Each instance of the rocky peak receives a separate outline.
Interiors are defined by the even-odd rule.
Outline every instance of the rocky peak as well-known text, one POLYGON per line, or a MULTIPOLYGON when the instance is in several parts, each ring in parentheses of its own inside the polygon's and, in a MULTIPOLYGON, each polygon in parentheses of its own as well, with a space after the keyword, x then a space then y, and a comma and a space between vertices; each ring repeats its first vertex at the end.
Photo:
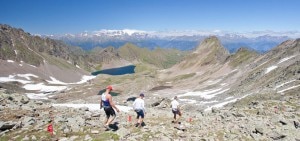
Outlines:
POLYGON ((207 61, 212 62, 210 61, 216 62, 214 61, 220 62, 224 62, 229 55, 229 51, 225 48, 222 45, 219 39, 215 36, 211 36, 207 38, 197 47, 195 52, 193 53, 199 54, 199 56, 205 57, 207 61))

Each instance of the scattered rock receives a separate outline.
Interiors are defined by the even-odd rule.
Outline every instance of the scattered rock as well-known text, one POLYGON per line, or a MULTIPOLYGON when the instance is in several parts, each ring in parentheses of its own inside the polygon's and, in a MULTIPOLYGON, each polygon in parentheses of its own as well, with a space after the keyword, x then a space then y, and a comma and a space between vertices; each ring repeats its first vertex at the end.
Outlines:
POLYGON ((97 130, 91 130, 91 133, 94 134, 99 134, 99 131, 97 130))
POLYGON ((277 140, 282 139, 286 137, 286 135, 281 134, 275 131, 274 131, 270 133, 269 136, 271 138, 274 140, 277 140))
POLYGON ((262 135, 263 135, 264 132, 262 131, 264 131, 262 127, 255 127, 255 129, 254 133, 258 134, 258 133, 262 135))
POLYGON ((92 141, 93 140, 91 136, 87 134, 84 138, 84 141, 92 141))
POLYGON ((293 121, 294 125, 294 126, 297 130, 300 126, 300 123, 296 121, 293 121))

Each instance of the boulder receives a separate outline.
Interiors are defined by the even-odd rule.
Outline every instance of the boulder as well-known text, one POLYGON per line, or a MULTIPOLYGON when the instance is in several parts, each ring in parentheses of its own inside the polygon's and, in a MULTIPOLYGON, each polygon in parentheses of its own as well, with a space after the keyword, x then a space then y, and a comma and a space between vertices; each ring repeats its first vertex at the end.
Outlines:
POLYGON ((155 102, 151 104, 152 107, 156 107, 156 106, 160 105, 161 102, 165 100, 165 98, 164 98, 159 101, 155 102))
POLYGON ((25 128, 29 126, 34 124, 36 122, 35 118, 31 117, 25 116, 23 120, 22 121, 23 127, 25 127, 25 128))
POLYGON ((0 130, 3 131, 8 130, 13 128, 16 124, 15 122, 6 122, 0 121, 0 130))

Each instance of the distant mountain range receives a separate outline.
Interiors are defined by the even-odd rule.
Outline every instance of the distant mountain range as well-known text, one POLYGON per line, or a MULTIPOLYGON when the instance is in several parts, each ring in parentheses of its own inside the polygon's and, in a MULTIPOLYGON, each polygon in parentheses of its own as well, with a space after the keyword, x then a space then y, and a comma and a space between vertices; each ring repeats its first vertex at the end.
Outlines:
POLYGON ((181 50, 192 50, 196 48, 200 43, 202 41, 209 36, 216 35, 220 40, 223 46, 228 49, 230 53, 236 52, 238 48, 243 47, 250 48, 262 53, 266 52, 279 44, 284 41, 292 38, 285 34, 274 34, 267 32, 259 33, 255 33, 254 35, 234 33, 216 31, 214 32, 191 31, 179 32, 162 32, 133 30, 126 29, 124 30, 103 30, 91 32, 85 32, 77 34, 51 35, 38 35, 44 37, 48 37, 54 39, 62 40, 68 44, 74 46, 78 46, 86 50, 90 50, 96 47, 104 48, 108 46, 112 46, 118 48, 124 45, 129 42, 138 46, 153 49, 157 47, 164 48, 173 48, 181 50))

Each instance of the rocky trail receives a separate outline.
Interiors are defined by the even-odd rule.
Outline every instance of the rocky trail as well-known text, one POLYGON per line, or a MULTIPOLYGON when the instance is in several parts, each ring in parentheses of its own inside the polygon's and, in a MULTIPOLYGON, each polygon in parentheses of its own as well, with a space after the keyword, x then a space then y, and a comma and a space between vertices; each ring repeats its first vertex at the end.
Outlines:
MULTIPOLYGON (((24 141, 29 140, 42 140, 79 141, 84 140, 88 141, 97 140, 164 140, 211 140, 290 140, 300 140, 300 115, 299 96, 291 96, 287 94, 280 98, 274 97, 272 99, 264 100, 271 97, 266 96, 254 101, 252 96, 245 98, 240 101, 218 109, 213 108, 211 111, 204 111, 196 107, 190 106, 183 107, 183 116, 180 120, 181 124, 172 124, 173 116, 168 104, 171 99, 166 99, 151 103, 148 101, 146 108, 145 126, 141 127, 134 127, 136 113, 131 109, 127 112, 121 111, 117 116, 110 130, 106 131, 102 124, 106 115, 102 110, 93 110, 86 107, 76 108, 56 106, 52 106, 53 100, 31 100, 23 95, 14 93, 9 95, 2 88, 0 103, 0 136, 1 140, 20 140, 24 141), (52 123, 54 131, 54 136, 47 131, 47 127, 52 123)), ((132 100, 118 105, 131 106, 132 100)))

